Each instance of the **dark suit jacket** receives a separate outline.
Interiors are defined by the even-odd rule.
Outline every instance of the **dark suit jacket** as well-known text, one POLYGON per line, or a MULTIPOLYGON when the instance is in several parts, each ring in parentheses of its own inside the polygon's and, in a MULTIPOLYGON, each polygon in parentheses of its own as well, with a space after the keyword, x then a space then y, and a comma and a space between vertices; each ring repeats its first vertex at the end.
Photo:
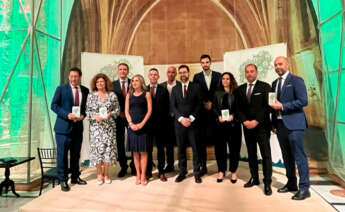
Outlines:
MULTIPOLYGON (((282 119, 285 126, 290 130, 298 130, 305 129, 307 125, 305 114, 303 108, 308 104, 308 100, 306 87, 303 79, 290 73, 289 73, 284 83, 282 88, 280 97, 280 101, 283 105, 282 115, 282 119)), ((274 92, 277 85, 278 79, 272 83, 272 89, 274 92)))
MULTIPOLYGON (((80 128, 82 133, 83 127, 83 122, 79 121, 75 123, 68 119, 68 114, 72 112, 72 108, 74 105, 74 101, 73 96, 72 89, 69 83, 57 87, 51 104, 51 108, 57 115, 57 117, 54 128, 54 131, 59 134, 69 134, 72 130, 72 125, 80 128)), ((80 85, 82 96, 82 100, 80 106, 80 114, 86 116, 85 109, 86 111, 86 105, 87 97, 89 92, 88 88, 84 87, 85 86, 80 85)))
POLYGON ((247 83, 243 84, 235 90, 236 105, 239 116, 240 122, 242 123, 247 120, 255 120, 259 122, 258 127, 262 126, 270 130, 271 128, 271 122, 269 116, 271 110, 268 104, 268 93, 272 90, 269 84, 258 79, 252 91, 251 100, 249 104, 246 94, 247 87, 247 83))
MULTIPOLYGON (((112 82, 112 84, 114 93, 116 94, 119 102, 120 108, 120 112, 124 112, 125 108, 125 98, 122 94, 122 91, 121 86, 122 86, 119 79, 112 82)), ((128 79, 128 83, 127 92, 128 92, 130 81, 130 79, 128 79)))
MULTIPOLYGON (((156 129, 160 128, 166 124, 168 118, 169 112, 169 95, 168 90, 161 85, 158 84, 156 90, 155 97, 152 97, 152 113, 148 123, 149 129, 156 129)), ((150 92, 150 85, 148 85, 148 92, 150 92)))
POLYGON ((189 83, 187 91, 187 97, 185 98, 183 97, 182 88, 182 84, 177 84, 172 90, 172 91, 170 99, 170 103, 172 110, 175 115, 175 119, 178 124, 178 126, 183 127, 178 120, 181 116, 183 117, 187 117, 187 118, 191 115, 195 117, 195 119, 192 123, 192 125, 196 125, 196 124, 200 118, 199 115, 201 107, 202 101, 199 87, 196 83, 190 82, 189 83))
POLYGON ((219 72, 213 71, 211 73, 212 75, 210 87, 210 90, 208 90, 203 72, 204 71, 202 71, 194 75, 193 82, 193 83, 197 83, 199 85, 201 92, 200 90, 202 97, 202 101, 205 102, 209 101, 213 101, 214 95, 214 94, 217 89, 221 74, 219 72))

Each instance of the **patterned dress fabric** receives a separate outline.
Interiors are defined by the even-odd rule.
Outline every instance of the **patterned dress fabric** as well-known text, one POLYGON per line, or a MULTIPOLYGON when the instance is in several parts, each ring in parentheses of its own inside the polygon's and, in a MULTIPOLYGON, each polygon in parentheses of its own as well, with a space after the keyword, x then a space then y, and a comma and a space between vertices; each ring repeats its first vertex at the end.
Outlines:
POLYGON ((116 132, 115 118, 119 115, 120 111, 119 103, 116 95, 112 92, 108 93, 102 102, 97 92, 96 91, 89 94, 87 98, 86 112, 90 123, 90 136, 89 140, 90 146, 90 166, 94 166, 99 163, 104 162, 112 164, 116 164, 117 155, 116 132), (100 108, 105 108, 103 107, 107 108, 107 112, 111 112, 111 118, 108 120, 104 120, 97 122, 95 118, 99 113, 100 108))

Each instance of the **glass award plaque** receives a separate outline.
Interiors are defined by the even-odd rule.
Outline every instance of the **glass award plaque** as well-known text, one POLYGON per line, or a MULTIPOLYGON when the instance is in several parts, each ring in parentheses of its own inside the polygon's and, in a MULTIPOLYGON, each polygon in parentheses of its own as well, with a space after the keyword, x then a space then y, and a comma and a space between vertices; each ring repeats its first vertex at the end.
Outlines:
POLYGON ((106 107, 101 107, 99 110, 99 115, 103 118, 107 118, 108 112, 106 107))
POLYGON ((275 104, 275 100, 277 97, 276 93, 274 92, 269 92, 268 100, 268 104, 270 105, 275 104))
POLYGON ((80 117, 80 106, 73 106, 72 109, 72 115, 73 113, 76 117, 80 117))
POLYGON ((221 109, 222 118, 225 122, 226 121, 229 119, 230 113, 229 115, 229 110, 227 109, 223 109, 222 111, 221 109))

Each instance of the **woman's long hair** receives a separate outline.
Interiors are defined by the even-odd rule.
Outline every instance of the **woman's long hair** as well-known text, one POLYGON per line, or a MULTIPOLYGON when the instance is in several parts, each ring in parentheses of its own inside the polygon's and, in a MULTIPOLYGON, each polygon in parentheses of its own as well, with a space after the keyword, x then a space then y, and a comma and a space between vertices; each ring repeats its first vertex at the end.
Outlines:
POLYGON ((218 90, 223 91, 225 91, 224 87, 222 83, 222 79, 224 75, 228 75, 230 79, 230 93, 234 93, 233 92, 238 86, 238 85, 232 73, 228 72, 224 72, 223 74, 222 72, 218 85, 218 90))
POLYGON ((138 74, 135 75, 131 78, 131 82, 129 86, 129 92, 127 92, 131 95, 129 96, 132 96, 134 92, 134 87, 133 89, 132 83, 134 78, 138 78, 140 83, 140 87, 142 92, 146 92, 147 90, 147 86, 145 85, 145 81, 142 75, 138 74))
POLYGON ((96 83, 98 79, 102 78, 105 82, 105 89, 107 93, 111 91, 112 91, 112 83, 110 79, 109 80, 108 76, 102 73, 99 73, 95 75, 92 79, 90 84, 91 90, 92 91, 96 91, 98 90, 96 86, 96 83))

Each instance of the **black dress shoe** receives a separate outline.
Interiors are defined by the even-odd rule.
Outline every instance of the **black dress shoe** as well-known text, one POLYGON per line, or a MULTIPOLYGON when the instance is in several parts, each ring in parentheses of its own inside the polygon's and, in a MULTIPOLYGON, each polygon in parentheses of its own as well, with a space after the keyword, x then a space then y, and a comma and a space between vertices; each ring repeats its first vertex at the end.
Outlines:
POLYGON ((125 176, 127 172, 127 168, 121 168, 121 169, 117 176, 120 178, 121 178, 125 176))
POLYGON ((223 182, 223 178, 217 178, 217 183, 219 183, 223 182))
POLYGON ((231 183, 235 184, 237 181, 237 179, 233 180, 234 179, 230 179, 231 183))
POLYGON ((71 184, 85 185, 88 183, 84 180, 82 180, 82 179, 78 177, 77 179, 73 179, 71 180, 71 184))
POLYGON ((270 195, 272 194, 272 190, 270 185, 265 185, 264 187, 264 191, 265 195, 269 196, 270 195))
POLYGON ((167 179, 164 173, 159 173, 159 178, 162 182, 166 182, 167 180, 167 179))
POLYGON ((202 179, 201 179, 200 175, 195 175, 195 183, 202 183, 202 179))
POLYGON ((289 187, 285 185, 284 187, 278 189, 277 191, 278 193, 282 193, 293 192, 298 191, 297 185, 296 187, 289 187))
POLYGON ((70 188, 67 182, 65 181, 60 183, 61 189, 62 191, 66 192, 70 190, 70 188))
POLYGON ((250 178, 250 180, 245 184, 244 185, 245 188, 247 188, 251 187, 255 185, 259 185, 260 183, 258 179, 250 178))
POLYGON ((178 176, 175 180, 176 183, 182 182, 186 177, 185 175, 178 175, 178 176))
POLYGON ((300 190, 291 198, 294 200, 303 200, 310 197, 311 195, 309 191, 309 190, 304 191, 300 190))
POLYGON ((167 166, 164 170, 165 173, 173 172, 174 170, 174 166, 167 166))

